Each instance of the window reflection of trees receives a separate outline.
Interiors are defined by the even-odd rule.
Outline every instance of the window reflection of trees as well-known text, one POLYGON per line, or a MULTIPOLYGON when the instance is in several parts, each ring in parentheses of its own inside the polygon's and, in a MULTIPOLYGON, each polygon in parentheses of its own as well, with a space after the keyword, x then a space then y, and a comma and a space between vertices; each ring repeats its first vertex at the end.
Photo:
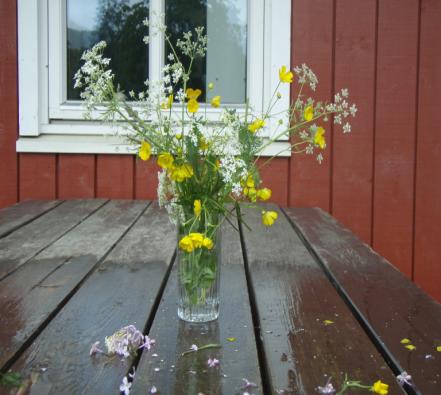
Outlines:
POLYGON ((143 41, 143 37, 148 34, 148 28, 143 25, 143 20, 148 17, 148 0, 99 0, 95 24, 90 31, 80 31, 68 28, 68 95, 68 99, 79 99, 79 91, 73 89, 72 78, 81 63, 81 54, 95 43, 101 40, 106 41, 108 45, 103 56, 111 58, 111 67, 116 76, 116 83, 126 92, 132 90, 139 91, 143 89, 145 81, 148 77, 148 49, 143 41))
MULTIPOLYGON (((111 69, 115 72, 116 82, 127 94, 130 90, 139 91, 144 88, 144 82, 148 77, 148 49, 143 41, 143 37, 148 34, 148 28, 141 23, 148 15, 148 0, 89 0, 97 3, 94 26, 77 26, 68 24, 67 37, 67 99, 72 100, 79 100, 79 90, 73 88, 73 76, 81 65, 81 56, 84 51, 100 40, 105 40, 108 45, 103 56, 111 58, 111 69)), ((182 33, 192 30, 199 25, 207 29, 207 7, 213 7, 216 13, 216 21, 214 33, 237 45, 239 53, 246 57, 246 18, 241 17, 246 1, 228 0, 165 0, 166 23, 172 44, 182 37, 182 33)), ((193 65, 193 75, 188 83, 189 87, 200 88, 204 91, 200 101, 205 101, 206 74, 207 72, 206 59, 198 59, 193 65)), ((75 7, 75 0, 67 0, 68 7, 75 7)), ((182 56, 183 65, 188 68, 188 61, 182 56)), ((166 57, 170 51, 166 46, 166 57)), ((244 85, 244 100, 245 98, 245 83, 244 85)))
MULTIPOLYGON (((231 40, 240 48, 240 52, 246 58, 246 32, 247 26, 243 22, 239 16, 244 7, 238 8, 237 3, 247 3, 235 0, 166 0, 165 4, 166 24, 172 43, 182 36, 182 33, 192 30, 198 26, 203 26, 207 32, 207 7, 213 7, 216 11, 216 29, 223 29, 223 31, 215 31, 215 34, 226 37, 226 39, 231 40)), ((207 68, 206 67, 206 59, 198 59, 193 65, 193 74, 188 83, 188 87, 200 88, 204 91, 199 100, 204 101, 207 99, 205 93, 207 68)), ((188 68, 188 59, 182 58, 184 66, 188 68)), ((170 49, 166 49, 166 58, 170 52, 170 49)), ((220 47, 218 51, 223 51, 220 47)))

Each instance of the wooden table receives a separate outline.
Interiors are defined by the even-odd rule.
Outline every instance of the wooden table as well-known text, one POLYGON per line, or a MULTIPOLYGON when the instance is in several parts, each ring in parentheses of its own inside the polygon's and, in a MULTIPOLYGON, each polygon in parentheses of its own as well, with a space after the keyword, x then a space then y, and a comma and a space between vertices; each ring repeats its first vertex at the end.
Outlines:
POLYGON ((340 385, 346 372, 350 378, 371 384, 380 379, 390 385, 389 394, 412 393, 441 394, 441 353, 435 349, 441 345, 441 305, 431 299, 387 262, 321 210, 294 208, 279 211, 279 219, 270 230, 261 226, 259 210, 241 207, 251 233, 244 226, 239 234, 229 225, 224 227, 221 278, 221 312, 218 320, 209 324, 190 325, 178 320, 176 313, 175 233, 166 215, 155 203, 140 201, 73 200, 69 201, 29 201, 0 211, 0 363, 3 372, 11 369, 33 378, 32 394, 117 394, 123 377, 136 366, 131 394, 148 394, 153 385, 163 394, 242 394, 246 379, 257 384, 252 393, 316 394, 316 386, 323 386, 331 375, 334 386, 340 385), (102 355, 88 356, 92 343, 99 340, 104 348, 104 337, 132 323, 156 340, 154 347, 133 359, 112 358, 102 355), (413 376, 414 387, 400 388, 394 376, 404 370, 413 376), (180 355, 194 344, 201 346, 218 342, 222 347, 180 355), (220 367, 209 368, 206 361, 210 356, 220 360, 220 367), (416 348, 412 352, 400 341, 407 337, 416 348))

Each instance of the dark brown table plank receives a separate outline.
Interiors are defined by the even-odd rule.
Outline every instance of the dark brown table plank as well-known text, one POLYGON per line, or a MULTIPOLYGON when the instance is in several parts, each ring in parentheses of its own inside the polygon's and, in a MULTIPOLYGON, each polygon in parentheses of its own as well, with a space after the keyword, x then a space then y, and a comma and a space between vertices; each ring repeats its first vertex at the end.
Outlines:
POLYGON ((43 366, 48 369, 40 373, 36 386, 45 389, 46 394, 105 394, 118 393, 119 385, 132 360, 121 361, 120 357, 109 358, 105 356, 89 357, 89 351, 92 343, 99 340, 104 348, 104 338, 124 326, 134 323, 140 330, 144 326, 150 313, 162 281, 171 262, 175 247, 174 232, 166 214, 158 209, 156 205, 151 205, 115 247, 98 268, 83 284, 77 292, 26 351, 13 367, 13 371, 20 371, 27 375, 32 369, 37 370, 43 366))
MULTIPOLYGON (((242 209, 247 224, 252 228, 251 232, 243 228, 244 241, 254 298, 260 323, 260 329, 266 360, 266 367, 273 393, 281 389, 290 394, 312 394, 316 392, 316 386, 325 384, 327 375, 332 376, 334 385, 342 383, 345 372, 352 379, 371 384, 380 379, 390 385, 390 393, 401 393, 402 389, 397 385, 393 374, 319 267, 300 240, 283 214, 279 211, 279 218, 272 228, 267 229, 262 226, 260 210, 250 209, 242 209), (324 320, 329 320, 334 322, 326 326, 324 320)), ((264 207, 277 210, 272 204, 264 207)))
POLYGON ((177 273, 174 269, 150 331, 150 336, 156 340, 154 349, 143 353, 134 381, 131 394, 147 394, 149 389, 155 386, 161 394, 225 394, 229 395, 240 393, 244 377, 260 386, 252 390, 256 394, 261 393, 260 373, 244 270, 239 235, 231 226, 226 224, 222 236, 221 296, 220 315, 218 320, 207 324, 190 324, 177 319, 177 273), (213 343, 220 344, 221 349, 208 349, 181 356, 184 351, 188 351, 193 343, 199 346, 213 343), (208 368, 207 361, 209 357, 216 357, 220 362, 220 368, 208 368), (227 338, 235 338, 237 341, 229 342, 227 338))
POLYGON ((340 225, 334 218, 319 209, 291 208, 286 211, 340 287, 344 290, 379 338, 385 348, 405 371, 411 374, 416 385, 424 394, 441 394, 441 353, 436 351, 436 346, 441 346, 441 305, 426 294, 388 262, 360 240, 351 232, 340 225), (417 348, 409 352, 400 341, 405 338, 410 339, 417 348))
POLYGON ((71 295, 77 285, 94 267, 132 224, 146 207, 146 202, 122 201, 110 201, 68 233, 22 266, 0 283, 0 367, 2 367, 15 356, 26 343, 31 340, 57 308, 61 306, 63 300, 71 295))
POLYGON ((6 208, 0 209, 0 238, 12 232, 22 226, 30 222, 61 203, 61 201, 52 200, 48 201, 34 200, 30 200, 6 208))
POLYGON ((72 200, 65 202, 28 224, 18 229, 14 232, 0 240, 0 280, 2 280, 16 269, 66 233, 104 204, 106 200, 72 200))

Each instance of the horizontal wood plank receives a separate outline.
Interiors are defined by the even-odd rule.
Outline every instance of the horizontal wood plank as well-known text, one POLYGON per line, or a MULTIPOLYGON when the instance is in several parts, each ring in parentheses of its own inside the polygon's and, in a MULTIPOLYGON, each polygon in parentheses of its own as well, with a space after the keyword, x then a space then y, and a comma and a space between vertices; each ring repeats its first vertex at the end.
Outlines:
POLYGON ((3 367, 16 357, 16 356, 36 334, 45 323, 63 305, 63 301, 71 295, 77 286, 87 275, 133 223, 146 206, 146 202, 118 201, 112 201, 105 205, 67 234, 18 269, 0 284, 0 342, 2 349, 0 356, 0 367, 3 367))
MULTIPOLYGON (((321 269, 311 256, 296 234, 288 221, 281 212, 276 223, 269 229, 262 226, 260 216, 260 210, 243 209, 244 219, 253 231, 243 229, 245 248, 255 303, 260 324, 260 331, 266 358, 266 365, 272 393, 283 390, 285 394, 314 394, 318 385, 324 385, 330 375, 334 385, 341 386, 345 373, 352 379, 371 384, 379 379, 389 384, 391 393, 401 393, 394 376, 369 339, 330 283, 321 269)), ((276 210, 275 206, 267 205, 271 210, 276 210)))
POLYGON ((435 347, 441 346, 441 305, 426 294, 389 263, 328 214, 319 209, 291 208, 285 210, 325 266, 371 326, 387 350, 398 363, 400 367, 411 375, 416 386, 422 393, 436 395, 440 393, 441 383, 441 358, 435 347), (409 339, 416 349, 412 351, 405 348, 405 344, 400 343, 401 339, 409 339))
POLYGON ((48 201, 36 200, 32 200, 14 205, 0 210, 0 238, 5 236, 22 226, 28 223, 60 204, 61 204, 61 201, 52 200, 48 201))
POLYGON ((161 394, 229 394, 242 393, 240 390, 244 383, 243 377, 259 385, 258 389, 252 389, 255 394, 262 393, 258 360, 242 256, 239 235, 229 224, 223 228, 222 241, 222 256, 220 296, 221 294, 220 316, 217 321, 205 324, 190 324, 178 319, 176 302, 178 297, 177 286, 177 271, 173 270, 149 335, 156 340, 155 349, 143 353, 130 394, 146 394, 154 385, 161 394), (181 356, 182 353, 189 350, 192 344, 200 346, 213 343, 222 345, 220 349, 208 349, 181 356), (220 360, 220 367, 208 368, 207 361, 211 357, 220 360))
POLYGON ((49 212, 17 230, 8 236, 0 239, 0 281, 10 274, 45 248, 68 232, 105 203, 105 200, 74 200, 70 201, 66 201, 49 212))
POLYGON ((119 385, 132 361, 130 358, 121 362, 121 357, 89 356, 91 345, 96 341, 101 341, 101 347, 105 348, 103 339, 123 327, 132 323, 142 330, 146 324, 159 289, 173 257, 176 242, 173 237, 174 231, 166 213, 152 205, 139 219, 77 292, 13 366, 13 371, 21 371, 26 375, 33 371, 37 371, 39 376, 35 384, 35 388, 44 387, 46 394, 105 394, 118 393, 119 385), (44 373, 40 367, 45 367, 44 373))

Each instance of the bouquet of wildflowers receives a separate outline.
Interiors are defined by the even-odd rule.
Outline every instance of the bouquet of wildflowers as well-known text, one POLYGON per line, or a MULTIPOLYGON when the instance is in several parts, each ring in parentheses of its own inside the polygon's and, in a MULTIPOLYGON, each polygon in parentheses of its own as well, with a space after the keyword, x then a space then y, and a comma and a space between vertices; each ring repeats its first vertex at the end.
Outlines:
MULTIPOLYGON (((188 85, 194 61, 206 55, 207 38, 202 27, 186 33, 173 45, 170 40, 165 26, 157 26, 164 34, 170 48, 169 63, 162 69, 162 81, 145 81, 145 91, 124 93, 114 83, 114 76, 108 67, 111 60, 102 57, 106 42, 101 42, 83 54, 84 64, 75 76, 77 88, 81 88, 88 114, 100 107, 103 120, 125 125, 125 136, 136 151, 140 159, 147 162, 153 153, 160 168, 158 192, 159 204, 167 209, 171 220, 179 227, 179 249, 191 263, 181 276, 193 302, 204 296, 189 292, 194 289, 208 288, 216 276, 215 260, 204 259, 217 244, 218 230, 223 220, 228 220, 238 212, 234 207, 240 202, 256 202, 270 199, 272 191, 262 185, 257 160, 265 148, 280 138, 290 137, 292 153, 316 154, 319 162, 323 159, 322 152, 326 146, 326 131, 319 123, 333 116, 335 124, 343 124, 343 132, 351 132, 351 126, 346 120, 350 115, 355 116, 357 109, 348 103, 348 92, 345 88, 335 95, 334 103, 322 103, 304 95, 307 89, 314 91, 318 83, 315 74, 305 64, 290 70, 283 66, 279 69, 279 82, 265 111, 259 114, 246 104, 244 113, 222 106, 222 98, 218 95, 202 106, 198 100, 202 92, 200 87, 188 85), (278 91, 281 84, 295 84, 298 94, 291 107, 283 114, 272 112, 281 95, 278 91), (208 119, 206 112, 208 106, 222 109, 216 120, 208 119), (270 122, 276 125, 272 138, 264 137, 264 130, 270 122)), ((277 218, 277 212, 263 210, 262 215, 262 224, 271 227, 277 218)), ((216 86, 208 83, 208 89, 215 93, 216 86)), ((145 37, 144 41, 148 44, 149 38, 145 37)))

